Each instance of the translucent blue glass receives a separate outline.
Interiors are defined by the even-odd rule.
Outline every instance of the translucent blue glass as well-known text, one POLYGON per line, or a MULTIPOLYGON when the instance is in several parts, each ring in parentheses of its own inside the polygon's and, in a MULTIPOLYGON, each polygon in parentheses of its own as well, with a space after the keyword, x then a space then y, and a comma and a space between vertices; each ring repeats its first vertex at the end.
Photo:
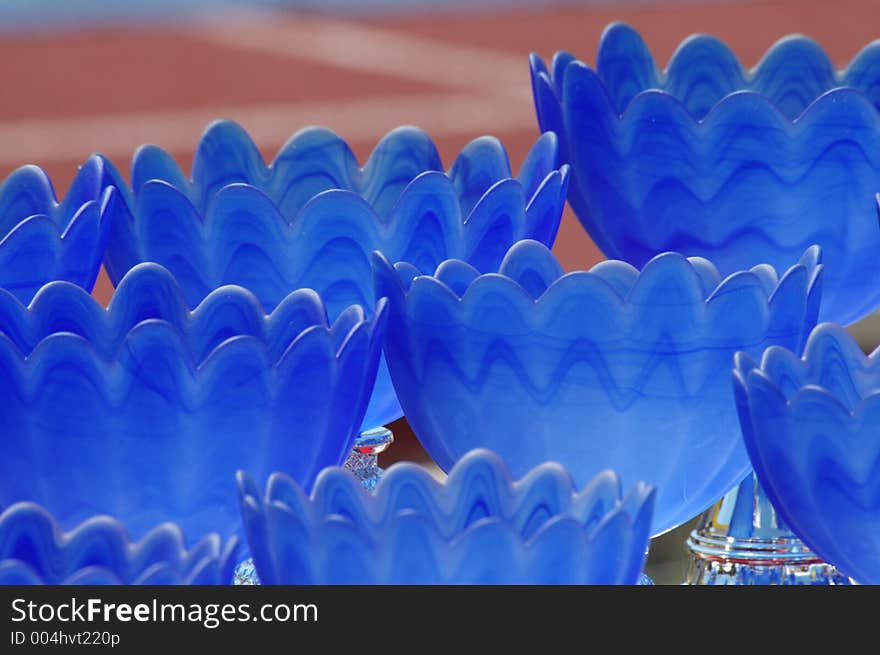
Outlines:
POLYGON ((78 287, 59 281, 43 287, 28 308, 0 290, 0 462, 0 507, 27 499, 46 507, 66 530, 96 514, 114 515, 137 539, 157 523, 175 521, 191 539, 214 531, 225 537, 241 529, 233 475, 241 467, 263 476, 281 470, 308 487, 322 468, 343 463, 353 444, 369 397, 378 364, 387 313, 382 299, 368 320, 359 306, 351 306, 331 324, 318 295, 309 289, 290 293, 269 316, 250 292, 234 286, 220 287, 192 311, 171 274, 157 264, 147 263, 133 268, 120 282, 107 310, 78 287))
POLYGON ((66 280, 91 291, 97 278, 108 234, 109 220, 105 219, 107 205, 114 192, 103 187, 104 163, 99 157, 92 157, 78 171, 65 198, 59 203, 50 179, 42 169, 31 165, 17 169, 0 184, 0 288, 6 289, 26 304, 44 284, 53 280, 66 280))
POLYGON ((512 246, 497 274, 482 274, 461 260, 444 261, 432 275, 421 275, 408 263, 393 265, 378 253, 375 257, 377 295, 389 297, 389 314, 386 356, 398 395, 412 429, 437 463, 446 470, 469 449, 483 446, 499 453, 517 477, 543 461, 560 461, 582 486, 603 469, 616 470, 625 486, 642 480, 658 489, 653 531, 658 534, 691 518, 743 479, 750 468, 737 423, 729 376, 733 353, 743 349, 756 354, 773 343, 798 348, 815 323, 820 297, 819 249, 811 248, 781 277, 767 265, 723 277, 709 261, 666 252, 649 261, 641 272, 623 261, 606 261, 589 270, 565 274, 548 248, 531 240, 512 246))
MULTIPOLYGON (((384 470, 378 465, 378 456, 393 443, 393 433, 384 426, 361 432, 356 440, 353 448, 343 466, 348 471, 357 479, 366 490, 373 491, 384 474, 384 470)), ((261 585, 253 558, 249 558, 236 567, 234 585, 261 585)))
POLYGON ((206 585, 229 584, 235 563, 238 542, 235 536, 224 543, 217 534, 207 535, 189 549, 179 527, 169 522, 153 528, 139 542, 132 542, 122 524, 108 516, 94 517, 65 533, 45 509, 33 503, 18 503, 6 509, 0 516, 0 585, 31 584, 64 584, 109 585, 132 584, 163 585, 190 584, 206 585))
POLYGON ((515 482, 501 460, 491 452, 480 450, 466 454, 441 484, 423 468, 411 463, 393 465, 371 494, 355 477, 340 469, 324 470, 309 497, 287 476, 272 475, 264 497, 251 478, 241 472, 238 477, 245 530, 260 579, 265 584, 634 584, 638 581, 649 539, 654 493, 650 486, 638 482, 624 497, 618 477, 611 471, 602 472, 580 491, 564 468, 556 464, 543 464, 515 482))
POLYGON ((880 415, 880 351, 867 357, 844 328, 822 323, 810 335, 802 358, 784 348, 769 348, 757 363, 752 356, 737 354, 734 375, 737 404, 746 445, 758 478, 776 509, 790 527, 813 551, 861 584, 880 584, 880 415))
MULTIPOLYGON (((126 190, 108 207, 113 220, 104 264, 114 283, 137 262, 154 261, 166 266, 179 280, 189 305, 194 306, 211 290, 224 284, 236 284, 252 290, 268 312, 294 288, 313 288, 324 298, 331 320, 351 304, 375 306, 369 256, 374 249, 384 252, 394 261, 404 260, 432 268, 448 257, 464 258, 482 271, 495 270, 509 245, 522 238, 533 238, 550 245, 555 237, 566 198, 568 167, 558 169, 556 135, 543 135, 531 149, 517 177, 513 177, 505 150, 498 140, 486 136, 467 145, 446 174, 433 141, 421 130, 403 126, 381 139, 363 169, 344 140, 324 128, 307 128, 294 135, 268 167, 248 134, 234 122, 212 123, 199 142, 189 180, 169 154, 155 146, 143 146, 133 157, 131 190, 113 170, 108 181, 126 190)), ((402 416, 383 360, 363 428, 382 426, 402 416)))
POLYGON ((835 71, 825 53, 807 37, 789 37, 774 45, 754 70, 746 72, 728 47, 712 37, 698 34, 684 41, 662 73, 639 35, 627 25, 612 24, 601 38, 595 71, 565 52, 557 53, 549 68, 534 54, 531 60, 533 90, 540 128, 558 133, 562 160, 573 165, 569 200, 588 233, 607 256, 642 266, 655 255, 668 250, 711 259, 725 275, 764 262, 782 270, 794 263, 807 246, 820 244, 827 267, 820 319, 849 324, 880 307, 880 231, 873 196, 880 184, 880 41, 867 46, 844 71, 835 71))

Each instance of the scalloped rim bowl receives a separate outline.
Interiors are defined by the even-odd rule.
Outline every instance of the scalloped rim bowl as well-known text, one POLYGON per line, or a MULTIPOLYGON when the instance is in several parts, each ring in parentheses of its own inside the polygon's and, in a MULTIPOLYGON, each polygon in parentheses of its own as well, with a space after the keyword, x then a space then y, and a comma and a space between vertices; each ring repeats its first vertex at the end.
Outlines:
POLYGON ((124 525, 109 516, 93 517, 65 533, 50 514, 38 504, 25 502, 12 505, 0 513, 0 585, 38 584, 63 585, 176 585, 180 584, 217 585, 230 583, 238 550, 238 540, 234 536, 224 543, 216 533, 207 535, 189 549, 178 525, 167 523, 154 527, 139 542, 131 542, 124 525))
POLYGON ((713 503, 748 474, 750 467, 737 424, 728 373, 734 353, 744 348, 755 354, 774 343, 800 347, 814 324, 819 303, 822 269, 817 248, 808 249, 800 263, 781 275, 764 265, 723 278, 709 261, 666 252, 651 260, 641 272, 624 262, 606 261, 590 270, 564 274, 557 260, 542 243, 523 241, 510 248, 498 274, 481 274, 465 262, 450 260, 440 265, 432 275, 423 275, 407 262, 394 266, 378 252, 374 256, 378 294, 389 298, 389 319, 385 350, 395 387, 413 430, 434 460, 447 471, 466 451, 481 446, 497 451, 516 476, 549 459, 563 463, 581 485, 605 468, 617 471, 625 485, 641 479, 658 488, 653 531, 658 534, 682 523, 713 503))
MULTIPOLYGON (((293 288, 314 288, 324 300, 331 318, 353 303, 370 309, 374 304, 369 255, 376 248, 391 257, 430 267, 449 257, 463 257, 482 270, 495 270, 508 246, 522 238, 533 238, 552 245, 561 219, 568 183, 568 167, 559 167, 556 135, 546 134, 537 140, 515 178, 502 143, 491 137, 476 138, 463 149, 447 173, 428 134, 409 125, 393 130, 380 140, 362 169, 348 145, 332 131, 314 126, 295 133, 269 166, 245 130, 231 121, 217 121, 208 127, 199 142, 189 180, 172 157, 158 146, 142 146, 134 155, 132 166, 133 191, 109 162, 106 182, 122 189, 108 208, 113 219, 104 263, 114 283, 135 263, 152 260, 165 266, 177 277, 192 307, 213 288, 230 283, 248 287, 269 311, 293 288)), ((383 361, 363 428, 387 424, 402 415, 383 361)))
POLYGON ((738 354, 735 361, 734 384, 745 443, 756 472, 773 505, 788 525, 813 551, 861 584, 880 584, 880 410, 880 349, 867 357, 850 334, 840 327, 829 323, 818 325, 810 336, 801 357, 783 347, 768 348, 758 362, 748 355, 738 354))
POLYGON ((281 469, 309 486, 322 467, 341 464, 353 445, 376 375, 387 314, 381 299, 369 320, 360 306, 351 307, 330 324, 320 297, 311 290, 295 290, 267 316, 255 296, 243 288, 228 286, 215 290, 196 308, 190 311, 171 273, 154 263, 139 264, 121 281, 107 309, 78 287, 60 281, 44 286, 28 308, 0 290, 0 391, 4 457, 0 461, 0 506, 27 499, 41 503, 67 528, 97 513, 117 516, 136 538, 152 526, 170 519, 194 538, 215 530, 225 537, 240 529, 233 474, 242 466, 262 475, 281 469))
POLYGON ((101 158, 93 156, 80 167, 65 198, 59 203, 49 176, 40 168, 33 165, 22 166, 11 173, 0 185, 0 287, 12 293, 23 302, 28 302, 43 285, 54 280, 65 280, 91 291, 97 278, 109 232, 107 209, 113 202, 114 189, 105 188, 105 164, 101 158))
POLYGON ((359 482, 342 469, 327 469, 321 474, 310 496, 285 475, 271 476, 264 497, 251 478, 240 471, 238 479, 242 511, 249 543, 261 582, 273 584, 635 584, 642 569, 649 536, 654 493, 652 487, 638 482, 624 497, 617 475, 605 470, 580 491, 562 466, 548 462, 529 472, 522 480, 514 481, 505 465, 494 453, 480 449, 465 455, 442 483, 436 480, 423 468, 411 463, 394 464, 371 494, 363 489, 359 482))
POLYGON ((712 37, 696 35, 682 43, 665 73, 660 72, 641 37, 628 26, 613 23, 603 35, 595 70, 567 53, 557 53, 549 69, 535 54, 531 57, 532 85, 540 128, 559 134, 561 160, 573 165, 569 199, 582 225, 607 257, 623 259, 639 267, 661 251, 708 257, 725 275, 763 261, 779 269, 789 267, 810 244, 821 245, 827 269, 820 319, 849 325, 880 306, 880 227, 873 198, 880 183, 880 41, 868 45, 843 72, 835 72, 824 52, 806 37, 790 36, 772 47, 755 70, 747 73, 727 46, 712 37))

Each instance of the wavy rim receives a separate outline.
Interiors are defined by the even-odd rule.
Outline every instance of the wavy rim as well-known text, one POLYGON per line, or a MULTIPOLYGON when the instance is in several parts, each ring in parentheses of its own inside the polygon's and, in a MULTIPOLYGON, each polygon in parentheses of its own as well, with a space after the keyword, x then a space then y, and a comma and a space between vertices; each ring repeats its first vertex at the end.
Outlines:
MULTIPOLYGON (((138 540, 131 540, 127 529, 121 521, 109 515, 96 515, 78 524, 69 530, 63 530, 52 514, 41 505, 31 501, 21 501, 8 506, 0 514, 0 534, 4 533, 9 524, 19 520, 21 516, 40 523, 51 530, 53 540, 52 547, 55 553, 64 557, 71 544, 97 536, 112 534, 118 536, 118 541, 109 542, 123 547, 124 564, 128 565, 144 550, 148 549, 157 541, 170 540, 179 547, 178 551, 181 556, 181 576, 197 572, 197 567, 207 560, 229 563, 230 559, 235 557, 240 545, 239 538, 235 535, 223 540, 218 533, 208 533, 189 547, 182 529, 177 523, 163 522, 153 527, 138 540), (200 557, 195 561, 190 561, 193 556, 200 557)), ((18 562, 30 568, 28 563, 21 559, 8 557, 0 560, 0 564, 8 562, 18 562)), ((115 574, 119 570, 102 567, 115 574)))
MULTIPOLYGON (((196 146, 200 145, 211 132, 221 126, 231 126, 247 136, 248 141, 259 155, 267 173, 271 173, 279 159, 293 143, 310 133, 317 131, 325 132, 335 137, 350 150, 361 174, 368 174, 371 169, 376 166, 374 156, 381 153, 379 147, 397 134, 407 132, 417 132, 436 148, 435 142, 425 130, 413 125, 405 124, 391 129, 378 139, 364 163, 354 156, 348 142, 332 129, 319 125, 302 126, 280 147, 271 161, 267 163, 262 151, 256 144, 249 133, 236 120, 218 119, 209 123, 200 136, 196 146)), ((460 155, 473 145, 484 140, 492 140, 506 161, 507 175, 496 181, 511 180, 518 181, 518 177, 523 171, 529 157, 524 160, 516 174, 512 170, 507 150, 500 138, 490 135, 486 135, 473 138, 460 150, 452 164, 442 170, 423 170, 405 186, 405 190, 420 176, 426 173, 440 173, 449 180, 460 155)), ((98 158, 105 167, 114 187, 118 188, 126 205, 134 207, 134 199, 146 183, 160 181, 179 190, 175 185, 157 178, 148 179, 136 189, 124 180, 109 158, 99 153, 93 153, 90 158, 98 158)), ((539 189, 553 173, 568 173, 568 165, 559 162, 559 138, 553 131, 545 131, 535 140, 529 153, 544 141, 549 141, 548 147, 555 152, 556 165, 544 177, 529 201, 536 197, 539 189)), ((132 157, 132 165, 140 153, 149 149, 155 149, 167 155, 177 166, 190 190, 195 185, 192 168, 187 178, 177 159, 159 145, 149 143, 138 146, 132 157)), ((228 185, 224 185, 216 190, 215 194, 228 185)), ((326 191, 340 191, 344 189, 331 189, 326 191)), ((236 183, 256 187, 249 183, 236 183)), ((362 198, 356 191, 348 190, 362 198)), ((442 164, 438 153, 438 160, 442 164)))
MULTIPOLYGON (((48 212, 38 212, 24 216, 0 237, 0 249, 29 223, 36 222, 46 222, 50 223, 59 241, 66 243, 69 236, 82 217, 91 207, 97 207, 99 232, 109 223, 106 211, 113 195, 118 192, 114 185, 104 185, 95 198, 85 201, 73 207, 65 223, 61 225, 54 220, 48 212)), ((11 172, 4 180, 0 181, 0 193, 2 193, 7 182, 21 171, 30 170, 35 172, 42 177, 51 194, 51 206, 46 209, 57 211, 64 207, 69 195, 59 200, 55 191, 51 179, 41 167, 31 164, 20 167, 11 172)), ((98 175, 103 176, 106 167, 103 159, 96 155, 92 155, 80 168, 77 174, 86 166, 94 166, 98 168, 98 175)))
MULTIPOLYGON (((555 80, 552 67, 548 69, 543 59, 535 52, 530 53, 529 58, 532 75, 544 78, 556 97, 561 102, 559 85, 563 85, 568 69, 575 64, 595 73, 604 92, 603 97, 609 109, 609 114, 615 116, 623 123, 637 102, 644 102, 644 97, 660 97, 674 105, 696 125, 710 123, 719 112, 719 106, 727 104, 732 96, 747 95, 756 97, 773 109, 780 122, 795 125, 809 120, 808 115, 816 111, 816 106, 826 102, 834 102, 837 96, 832 94, 844 93, 856 96, 873 110, 880 124, 880 111, 864 92, 852 87, 839 85, 828 89, 811 100, 797 116, 790 118, 783 114, 776 103, 765 94, 750 89, 737 89, 723 96, 700 118, 688 110, 679 97, 663 89, 646 89, 637 93, 627 105, 623 112, 617 112, 611 99, 604 81, 596 74, 595 69, 568 51, 561 50, 554 53, 553 60, 561 56, 572 57, 563 67, 563 80, 555 80)), ((800 34, 791 34, 781 37, 765 51, 757 65, 749 69, 745 68, 733 50, 722 40, 715 36, 703 33, 694 33, 682 40, 677 47, 665 68, 658 67, 652 53, 655 70, 665 79, 671 65, 686 45, 696 40, 709 38, 721 43, 731 54, 745 79, 752 79, 767 59, 781 46, 795 40, 802 40, 813 45, 824 54, 831 64, 826 52, 814 39, 800 34)), ((842 70, 830 65, 838 82, 869 49, 880 48, 880 39, 875 39, 861 48, 842 70)), ((624 23, 614 22, 606 26, 600 39, 599 52, 608 32, 621 26, 631 27, 624 23)))
MULTIPOLYGON (((632 296, 640 281, 653 274, 653 270, 664 260, 674 260, 680 268, 689 267, 695 276, 694 261, 710 266, 721 280, 703 300, 707 305, 722 296, 726 288, 745 276, 757 277, 753 270, 767 264, 760 264, 748 270, 736 271, 722 278, 716 266, 707 259, 700 257, 686 257, 677 252, 667 251, 653 256, 640 270, 628 263, 620 260, 605 260, 584 271, 570 271, 555 278, 537 298, 533 298, 521 284, 512 278, 501 273, 486 273, 476 275, 468 284, 464 292, 459 294, 438 278, 437 273, 451 264, 468 266, 476 272, 468 263, 457 259, 446 259, 432 274, 420 273, 410 278, 409 284, 403 284, 401 266, 410 266, 405 261, 394 264, 379 250, 372 253, 374 264, 395 271, 394 278, 405 296, 409 296, 416 279, 429 279, 463 305, 477 281, 486 279, 502 281, 519 291, 523 297, 537 305, 541 304, 553 290, 569 279, 585 275, 589 275, 607 288, 622 304, 629 304, 632 296), (634 282, 625 295, 601 276, 595 273, 597 268, 610 266, 626 267, 638 272, 634 282)), ((821 263, 821 249, 817 244, 807 248, 799 260, 781 274, 773 268, 778 277, 773 289, 766 297, 769 306, 784 283, 800 269, 809 271, 807 295, 811 293, 821 278, 825 266, 821 263)), ((531 240, 521 240, 512 246, 507 252, 501 266, 518 252, 528 249, 542 249, 558 264, 558 260, 553 253, 539 242, 531 240)), ((764 289, 759 282, 758 287, 764 289)))
MULTIPOLYGON (((756 74, 770 57, 778 50, 791 42, 801 42, 806 43, 822 53, 837 77, 843 77, 859 59, 870 49, 880 47, 880 38, 872 40, 863 46, 854 54, 843 68, 839 68, 834 65, 825 48, 815 39, 803 33, 790 33, 779 38, 766 48, 755 66, 749 68, 744 66, 734 50, 727 42, 713 34, 702 32, 696 32, 687 36, 679 42, 669 59, 666 66, 662 68, 657 66, 655 57, 651 53, 657 72, 665 76, 681 52, 694 41, 706 39, 710 39, 720 44, 730 53, 732 58, 737 64, 745 79, 756 74)), ((604 28, 599 40, 598 51, 602 51, 603 43, 613 30, 628 29, 637 34, 641 37, 641 33, 626 22, 620 21, 613 21, 604 28)))
MULTIPOLYGON (((618 113, 614 108, 606 86, 600 79, 603 101, 608 108, 608 115, 615 117, 621 124, 629 121, 639 105, 658 97, 675 108, 675 111, 688 119, 691 124, 700 129, 708 129, 713 127, 715 121, 727 111, 727 106, 739 102, 741 98, 754 98, 768 107, 780 125, 792 127, 812 124, 812 115, 822 110, 825 104, 837 105, 839 98, 850 97, 867 107, 876 118, 874 122, 880 132, 880 112, 863 91, 850 87, 835 87, 824 92, 815 98, 795 118, 788 118, 768 96, 756 91, 743 89, 734 91, 724 96, 718 101, 700 118, 688 110, 681 99, 665 90, 657 89, 649 89, 641 91, 634 96, 622 113, 618 113)), ((595 71, 584 63, 576 60, 566 65, 566 70, 570 67, 578 67, 595 75, 595 71)), ((547 74, 539 71, 537 75, 549 78, 547 74)))
POLYGON ((880 403, 880 345, 868 355, 861 349, 853 336, 842 326, 828 322, 816 325, 808 336, 801 356, 784 347, 776 345, 768 347, 757 361, 741 350, 735 354, 732 373, 736 381, 746 389, 750 389, 757 383, 772 391, 783 404, 789 409, 811 398, 820 397, 841 413, 857 420, 861 418, 869 405, 880 403), (820 345, 829 340, 840 345, 848 358, 844 360, 848 369, 852 363, 863 369, 876 368, 878 381, 876 390, 859 395, 859 400, 851 405, 829 388, 814 382, 800 384, 796 390, 787 395, 782 392, 776 377, 768 372, 770 362, 781 358, 800 366, 805 366, 812 362, 821 361, 827 350, 820 345))
MULTIPOLYGON (((497 454, 485 448, 470 450, 459 459, 446 477, 439 480, 423 467, 411 462, 397 462, 388 469, 374 491, 367 491, 351 473, 341 467, 329 467, 322 470, 308 495, 293 479, 282 473, 272 473, 263 492, 246 472, 239 470, 235 476, 241 504, 256 509, 277 505, 292 512, 290 505, 277 497, 279 488, 285 493, 293 492, 301 508, 307 508, 310 530, 330 521, 345 518, 338 514, 322 513, 315 506, 322 500, 325 487, 332 490, 340 484, 346 485, 363 510, 362 516, 367 519, 366 525, 346 518, 360 531, 380 532, 393 524, 400 514, 388 514, 382 510, 392 496, 396 486, 417 484, 434 502, 434 507, 453 508, 459 495, 459 479, 467 479, 469 469, 488 466, 496 483, 505 490, 507 499, 518 507, 527 506, 529 492, 538 482, 549 476, 566 482, 563 491, 571 492, 567 510, 550 517, 528 539, 520 536, 518 540, 527 545, 535 541, 558 520, 579 520, 574 510, 601 496, 601 491, 610 487, 615 488, 615 502, 603 512, 601 519, 587 528, 586 535, 590 540, 617 515, 624 514, 632 527, 646 510, 652 512, 656 494, 656 488, 642 481, 635 482, 624 495, 619 477, 613 470, 603 470, 579 490, 568 471, 559 462, 545 462, 530 470, 520 479, 513 479, 507 466, 497 454)), ((488 522, 508 524, 509 520, 499 516, 486 517, 470 523, 465 529, 448 536, 436 524, 436 517, 418 514, 433 525, 434 530, 444 543, 453 544, 488 522)))
MULTIPOLYGON (((322 203, 325 197, 343 197, 354 203, 361 205, 377 217, 376 224, 388 226, 389 220, 378 216, 370 203, 358 192, 347 189, 334 188, 324 190, 312 195, 292 217, 279 222, 285 230, 294 231, 300 217, 308 212, 313 205, 322 203)), ((236 189, 247 189, 249 193, 257 194, 266 201, 267 205, 277 206, 266 192, 253 184, 241 182, 231 182, 220 187, 213 193, 207 211, 201 213, 186 195, 177 187, 166 180, 151 179, 142 184, 141 189, 151 186, 162 186, 179 193, 192 210, 193 214, 202 218, 209 214, 221 195, 236 189)), ((556 176, 560 177, 561 189, 565 190, 570 174, 570 165, 562 164, 556 169, 551 170, 540 182, 531 197, 525 198, 524 209, 526 214, 538 200, 542 192, 556 176)), ((441 176, 446 177, 442 171, 421 171, 408 182, 392 206, 389 216, 395 215, 406 200, 406 196, 423 183, 424 179, 441 176)), ((476 209, 484 198, 494 193, 496 189, 512 182, 519 184, 516 178, 503 178, 492 183, 474 205, 476 209)), ((102 217, 113 191, 118 191, 116 186, 111 185, 106 188, 106 198, 102 205, 102 217)), ((474 214, 474 210, 463 216, 461 224, 467 226, 474 214)), ((136 213, 127 204, 129 213, 133 218, 136 213)), ((284 218, 279 212, 278 216, 284 218)))
MULTIPOLYGON (((131 334, 149 324, 161 324, 169 326, 177 335, 184 350, 189 350, 184 336, 195 317, 204 312, 220 299, 230 295, 239 297, 260 316, 264 326, 268 326, 286 311, 286 307, 296 296, 307 296, 323 310, 323 321, 304 328, 291 338, 274 365, 281 361, 308 333, 316 329, 323 329, 330 333, 349 322, 352 314, 357 316, 338 343, 335 353, 337 359, 343 354, 354 335, 366 326, 372 334, 387 314, 387 298, 378 298, 371 317, 367 317, 362 306, 354 304, 341 311, 333 322, 328 321, 325 305, 320 295, 310 288, 293 289, 268 315, 254 294, 246 288, 238 285, 225 285, 212 290, 195 308, 190 309, 176 280, 168 270, 155 262, 143 262, 131 268, 117 286, 107 306, 101 305, 91 294, 72 282, 57 279, 42 286, 27 305, 8 290, 0 288, 0 296, 27 317, 42 311, 48 311, 55 305, 43 297, 56 298, 56 290, 61 289, 59 296, 76 299, 78 303, 91 305, 103 321, 111 321, 123 295, 133 279, 150 274, 157 274, 171 281, 176 290, 175 301, 183 320, 181 325, 167 319, 151 318, 139 320, 126 328, 116 352, 110 361, 117 360, 131 334)), ((61 336, 80 343, 83 348, 99 360, 104 360, 90 339, 76 333, 62 330, 48 333, 39 339, 27 353, 23 351, 0 330, 0 338, 17 352, 24 361, 39 357, 39 352, 46 347, 46 343, 61 336)), ((229 343, 243 339, 253 339, 266 346, 266 341, 252 334, 235 334, 221 341, 199 358, 192 357, 198 371, 207 364, 229 343)))

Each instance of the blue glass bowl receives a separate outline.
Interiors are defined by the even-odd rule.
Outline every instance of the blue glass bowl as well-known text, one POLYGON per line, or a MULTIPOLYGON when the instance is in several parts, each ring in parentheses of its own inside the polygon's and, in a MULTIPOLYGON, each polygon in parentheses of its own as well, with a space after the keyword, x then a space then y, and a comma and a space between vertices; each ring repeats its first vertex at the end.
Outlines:
POLYGON ((44 284, 54 280, 66 280, 91 291, 97 278, 108 234, 109 220, 105 220, 105 211, 115 192, 104 188, 104 162, 94 155, 79 170, 62 202, 58 202, 50 179, 42 169, 31 165, 17 169, 0 184, 0 287, 10 292, 26 304, 44 284))
POLYGON ((132 269, 120 283, 106 311, 82 289, 63 281, 46 285, 27 308, 5 291, 0 294, 0 507, 27 499, 46 507, 66 530, 96 514, 114 515, 137 538, 159 523, 172 521, 194 539, 213 531, 227 537, 241 528, 233 475, 242 467, 264 476, 283 470, 308 487, 323 467, 341 464, 351 448, 366 407, 379 359, 386 315, 384 298, 368 320, 359 306, 351 306, 330 325, 318 294, 308 289, 293 292, 268 316, 252 293, 231 285, 214 291, 192 312, 170 272, 150 262, 132 269))
POLYGON ((484 446, 500 454, 517 477, 547 459, 561 462, 582 486, 603 469, 616 470, 625 485, 642 480, 658 488, 654 534, 679 525, 713 503, 751 470, 738 427, 728 373, 736 350, 759 353, 772 343, 798 348, 815 323, 820 297, 819 249, 812 248, 780 278, 768 265, 722 277, 709 261, 666 252, 649 261, 641 272, 622 261, 606 261, 587 271, 565 274, 551 252, 539 242, 522 241, 511 248, 497 274, 483 274, 457 259, 442 263, 433 275, 421 275, 408 263, 393 265, 377 252, 375 259, 377 294, 389 298, 389 319, 385 350, 394 384, 411 427, 436 462, 446 470, 469 449, 484 446))
POLYGON ((188 584, 207 585, 229 584, 236 561, 239 541, 234 537, 223 543, 217 534, 209 534, 188 550, 180 527, 168 523, 155 527, 138 542, 132 543, 122 523, 108 516, 94 517, 65 533, 45 509, 33 503, 18 503, 6 509, 0 516, 0 585, 41 584, 119 585, 124 584, 166 585, 188 584))
POLYGON ((724 275, 765 262, 781 270, 793 264, 808 245, 819 244, 827 265, 820 319, 849 324, 880 307, 880 228, 872 199, 880 184, 880 41, 867 46, 842 73, 835 71, 824 52, 806 37, 789 37, 776 44, 753 71, 745 71, 727 46, 712 37, 697 34, 682 43, 665 72, 660 72, 640 35, 626 25, 612 24, 601 39, 595 71, 565 52, 557 53, 549 70, 536 55, 531 58, 533 90, 540 128, 558 133, 562 160, 572 165, 571 204, 588 233, 606 255, 640 266, 664 250, 710 258, 724 275))
POLYGON ((880 585, 880 350, 866 357, 855 341, 842 327, 823 323, 811 333, 802 358, 784 348, 769 348, 759 362, 743 353, 736 356, 734 374, 737 404, 746 445, 756 473, 775 508, 789 526, 814 552, 860 583, 880 585))
MULTIPOLYGON (((108 207, 113 219, 105 261, 111 279, 115 284, 128 269, 142 261, 156 261, 175 274, 191 307, 211 290, 224 284, 236 284, 252 290, 268 312, 293 289, 308 287, 317 291, 325 301, 331 320, 351 304, 374 307, 369 254, 379 249, 395 261, 405 260, 431 269, 449 256, 466 259, 482 271, 495 270, 508 247, 523 237, 553 244, 566 199, 568 168, 558 169, 556 135, 545 135, 536 142, 515 179, 512 175, 505 150, 498 140, 486 136, 467 145, 446 174, 434 144, 424 132, 412 127, 398 128, 382 138, 363 169, 344 140, 324 128, 307 128, 294 135, 268 167, 247 133, 235 123, 223 121, 211 124, 199 142, 189 181, 169 154, 155 146, 144 146, 133 156, 131 191, 111 167, 108 181, 126 190, 108 207)), ((363 427, 382 426, 402 416, 383 360, 363 427)))
POLYGON ((265 584, 635 584, 642 569, 649 538, 654 492, 648 485, 636 483, 624 498, 617 475, 605 470, 580 491, 563 467, 546 462, 515 483, 496 454, 483 450, 466 454, 442 484, 415 463, 394 464, 371 495, 353 476, 341 469, 327 469, 321 474, 310 497, 286 475, 272 475, 264 497, 249 476, 238 474, 244 527, 260 579, 265 584))

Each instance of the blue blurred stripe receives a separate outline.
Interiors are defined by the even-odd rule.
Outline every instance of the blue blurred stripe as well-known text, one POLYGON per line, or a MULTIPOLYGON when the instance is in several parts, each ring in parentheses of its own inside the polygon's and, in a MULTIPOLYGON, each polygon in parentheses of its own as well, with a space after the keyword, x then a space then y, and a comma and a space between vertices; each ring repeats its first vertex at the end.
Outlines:
POLYGON ((0 31, 10 31, 24 29, 48 29, 92 25, 167 21, 209 15, 220 15, 231 9, 278 4, 273 1, 253 0, 0 0, 0 31))

